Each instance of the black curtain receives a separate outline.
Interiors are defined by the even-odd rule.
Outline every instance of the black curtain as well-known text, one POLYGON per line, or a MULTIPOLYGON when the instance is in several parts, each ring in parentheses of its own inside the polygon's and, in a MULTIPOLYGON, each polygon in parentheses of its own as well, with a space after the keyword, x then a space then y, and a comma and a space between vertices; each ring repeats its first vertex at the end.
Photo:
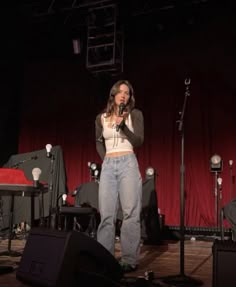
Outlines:
MULTIPOLYGON (((67 193, 66 181, 66 177, 63 156, 62 150, 60 146, 54 146, 51 151, 52 157, 47 159, 46 153, 46 149, 38 150, 27 153, 12 155, 8 161, 4 166, 6 168, 17 168, 23 170, 25 174, 25 177, 29 180, 33 180, 32 169, 36 167, 40 168, 42 172, 40 176, 39 181, 52 187, 44 195, 44 216, 46 217, 49 215, 50 207, 52 208, 52 212, 55 216, 56 209, 60 202, 60 198, 62 194, 67 193)), ((13 220, 14 224, 22 222, 30 222, 30 215, 31 217, 30 208, 31 201, 30 197, 23 197, 15 196, 14 205, 14 218, 13 220)), ((9 213, 10 209, 11 197, 9 196, 2 196, 3 227, 7 227, 9 224, 9 213)), ((39 219, 40 213, 40 198, 36 196, 35 201, 35 219, 39 219)))

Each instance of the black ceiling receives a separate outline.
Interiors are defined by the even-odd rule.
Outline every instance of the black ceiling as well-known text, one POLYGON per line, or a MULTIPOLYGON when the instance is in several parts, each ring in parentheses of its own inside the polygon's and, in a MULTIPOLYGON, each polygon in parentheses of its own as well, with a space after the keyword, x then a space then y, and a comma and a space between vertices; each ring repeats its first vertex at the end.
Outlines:
MULTIPOLYGON (((18 21, 16 30, 24 49, 26 55, 41 53, 55 54, 60 53, 67 54, 71 49, 71 39, 78 36, 86 41, 88 19, 90 11, 93 7, 103 7, 112 3, 117 4, 118 15, 117 19, 120 27, 124 29, 126 37, 131 41, 143 39, 146 41, 157 39, 159 34, 169 35, 178 31, 186 30, 186 27, 197 25, 204 25, 216 12, 221 13, 226 8, 226 4, 216 4, 217 1, 212 0, 163 0, 161 1, 155 0, 66 0, 22 0, 19 5, 18 21)), ((228 5, 227 9, 230 9, 228 5)))

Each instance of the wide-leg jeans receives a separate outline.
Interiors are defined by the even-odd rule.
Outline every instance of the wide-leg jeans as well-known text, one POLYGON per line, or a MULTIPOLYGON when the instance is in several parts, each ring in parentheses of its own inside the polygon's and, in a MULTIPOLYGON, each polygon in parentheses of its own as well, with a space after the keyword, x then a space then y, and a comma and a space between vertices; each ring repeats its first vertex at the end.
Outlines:
POLYGON ((115 251, 115 241, 116 221, 116 217, 119 205, 121 205, 123 217, 121 229, 120 240, 122 257, 122 261, 132 265, 136 265, 138 261, 140 249, 141 231, 140 218, 142 199, 142 180, 136 156, 134 153, 116 157, 105 157, 103 162, 99 186, 99 209, 101 217, 101 221, 98 228, 97 239, 113 256, 115 251))

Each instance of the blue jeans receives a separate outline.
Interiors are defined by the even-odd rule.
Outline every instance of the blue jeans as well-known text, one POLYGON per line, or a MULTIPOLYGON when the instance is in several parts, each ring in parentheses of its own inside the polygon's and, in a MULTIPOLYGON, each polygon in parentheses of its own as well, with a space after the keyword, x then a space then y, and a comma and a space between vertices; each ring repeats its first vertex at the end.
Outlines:
POLYGON ((142 198, 142 181, 137 160, 135 154, 129 154, 124 156, 112 157, 105 157, 103 162, 99 186, 99 209, 101 217, 101 221, 97 233, 97 239, 113 256, 115 249, 115 238, 116 218, 120 201, 123 217, 120 239, 122 258, 123 261, 132 265, 137 265, 140 249, 141 229, 140 222, 140 218, 142 198))

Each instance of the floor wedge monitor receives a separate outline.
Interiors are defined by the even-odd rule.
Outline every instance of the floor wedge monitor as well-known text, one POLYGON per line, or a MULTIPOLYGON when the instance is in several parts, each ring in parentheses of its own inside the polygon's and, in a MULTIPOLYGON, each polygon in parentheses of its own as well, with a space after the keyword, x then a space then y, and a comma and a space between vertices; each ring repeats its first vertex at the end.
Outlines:
POLYGON ((35 228, 31 230, 25 246, 19 266, 16 272, 16 278, 21 281, 36 286, 59 287, 85 286, 91 286, 96 283, 99 286, 116 286, 122 277, 122 271, 117 261, 103 246, 94 239, 80 232, 74 231, 65 232, 59 230, 35 228))

